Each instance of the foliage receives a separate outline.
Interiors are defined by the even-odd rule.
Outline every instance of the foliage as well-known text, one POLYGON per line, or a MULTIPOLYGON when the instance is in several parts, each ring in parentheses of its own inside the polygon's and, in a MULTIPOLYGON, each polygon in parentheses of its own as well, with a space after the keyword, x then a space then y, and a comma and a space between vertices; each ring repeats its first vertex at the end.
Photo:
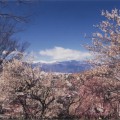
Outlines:
MULTIPOLYGON (((100 114, 104 114, 107 118, 105 119, 110 119, 110 117, 114 117, 112 118, 117 119, 119 118, 120 109, 119 111, 120 89, 119 90, 120 86, 120 11, 116 9, 115 9, 111 11, 111 13, 107 11, 102 11, 102 15, 107 19, 103 21, 99 25, 95 26, 98 27, 100 31, 93 34, 93 39, 92 37, 93 43, 93 45, 90 45, 86 46, 88 50, 94 54, 94 60, 92 60, 92 63, 96 65, 96 68, 92 71, 94 71, 94 74, 92 74, 92 77, 90 81, 87 86, 89 86, 92 93, 93 94, 95 94, 97 98, 99 95, 99 101, 101 98, 101 106, 103 110, 101 112, 99 111, 100 114)), ((98 105, 98 103, 95 104, 98 105)))
POLYGON ((93 33, 93 45, 86 46, 94 55, 93 60, 92 58, 92 63, 96 65, 92 70, 86 71, 82 73, 76 74, 61 74, 57 75, 53 73, 44 73, 38 68, 31 65, 20 60, 13 59, 12 61, 4 61, 3 66, 3 71, 1 72, 0 81, 1 82, 0 91, 1 92, 0 99, 2 106, 6 111, 4 114, 6 114, 10 117, 15 117, 17 118, 22 117, 26 119, 32 119, 52 118, 50 119, 56 118, 65 119, 76 118, 88 120, 95 120, 99 119, 104 120, 116 120, 120 118, 120 68, 120 13, 116 8, 110 13, 107 11, 103 11, 102 15, 108 19, 106 21, 102 21, 97 27, 100 28, 101 32, 93 33), (9 110, 5 109, 9 106, 9 110))

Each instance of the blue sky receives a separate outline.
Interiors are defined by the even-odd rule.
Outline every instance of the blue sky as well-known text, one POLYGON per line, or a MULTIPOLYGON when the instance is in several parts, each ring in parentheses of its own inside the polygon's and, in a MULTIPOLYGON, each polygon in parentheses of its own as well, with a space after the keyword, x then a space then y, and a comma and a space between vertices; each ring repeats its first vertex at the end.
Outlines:
POLYGON ((51 62, 54 61, 73 60, 71 59, 78 60, 82 60, 89 56, 88 52, 84 49, 83 44, 89 44, 92 42, 89 40, 84 38, 84 36, 85 32, 88 36, 91 36, 93 32, 95 32, 98 30, 93 27, 94 23, 95 25, 99 23, 105 18, 101 16, 101 11, 104 10, 108 10, 110 11, 115 8, 120 9, 120 1, 118 0, 65 0, 38 0, 40 1, 36 1, 32 4, 26 8, 26 7, 20 8, 24 11, 30 12, 32 16, 30 17, 31 21, 27 24, 23 24, 25 29, 26 30, 18 34, 17 36, 20 40, 24 41, 28 41, 31 44, 28 50, 28 51, 32 52, 35 56, 35 61, 47 61, 51 62))

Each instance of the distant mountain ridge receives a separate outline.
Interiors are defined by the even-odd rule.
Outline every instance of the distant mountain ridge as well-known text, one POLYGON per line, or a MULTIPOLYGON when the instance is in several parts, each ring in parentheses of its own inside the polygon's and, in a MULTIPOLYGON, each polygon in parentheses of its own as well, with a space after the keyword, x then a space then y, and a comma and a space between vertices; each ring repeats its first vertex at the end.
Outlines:
POLYGON ((40 63, 42 62, 35 63, 33 64, 34 68, 35 66, 39 66, 42 71, 49 72, 53 72, 68 73, 77 73, 88 70, 92 67, 91 66, 89 63, 82 61, 78 61, 73 60, 69 61, 64 61, 60 62, 48 63, 40 63))
MULTIPOLYGON (((40 67, 41 70, 45 72, 51 72, 66 73, 77 73, 91 69, 92 65, 84 61, 69 60, 69 61, 56 62, 50 63, 46 63, 40 62, 31 64, 33 65, 33 67, 37 66, 40 67)), ((16 50, 12 52, 6 57, 6 60, 12 60, 13 58, 20 59, 23 55, 23 54, 16 50)))

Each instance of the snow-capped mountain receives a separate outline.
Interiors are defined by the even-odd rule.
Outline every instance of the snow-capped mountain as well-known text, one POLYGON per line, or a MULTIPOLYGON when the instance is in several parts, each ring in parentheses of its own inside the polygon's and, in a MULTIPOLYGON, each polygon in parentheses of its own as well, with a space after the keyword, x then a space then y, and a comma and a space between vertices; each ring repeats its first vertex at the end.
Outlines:
POLYGON ((49 72, 53 72, 68 73, 76 73, 81 72, 87 70, 91 68, 91 65, 89 63, 81 61, 77 61, 74 60, 70 61, 65 61, 59 62, 49 63, 45 63, 37 62, 39 63, 34 63, 33 66, 39 66, 42 71, 49 72))

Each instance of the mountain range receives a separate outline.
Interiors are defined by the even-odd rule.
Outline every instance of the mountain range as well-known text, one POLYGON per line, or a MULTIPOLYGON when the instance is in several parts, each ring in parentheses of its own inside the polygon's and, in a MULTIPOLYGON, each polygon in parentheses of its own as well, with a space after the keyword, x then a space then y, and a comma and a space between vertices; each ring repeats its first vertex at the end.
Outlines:
POLYGON ((64 61, 60 62, 48 63, 40 63, 42 62, 35 63, 33 64, 34 68, 35 66, 39 66, 42 71, 49 72, 53 72, 68 73, 78 73, 83 71, 88 70, 92 67, 91 66, 89 63, 82 61, 78 61, 72 60, 70 61, 64 61))
MULTIPOLYGON (((50 72, 65 73, 77 73, 91 69, 92 65, 87 62, 83 61, 70 60, 70 61, 55 62, 51 63, 46 63, 40 62, 34 63, 32 64, 34 68, 35 67, 38 66, 42 71, 46 72, 50 72)), ((6 57, 6 60, 10 60, 14 58, 19 59, 20 59, 22 55, 21 53, 17 51, 14 51, 6 57)))

